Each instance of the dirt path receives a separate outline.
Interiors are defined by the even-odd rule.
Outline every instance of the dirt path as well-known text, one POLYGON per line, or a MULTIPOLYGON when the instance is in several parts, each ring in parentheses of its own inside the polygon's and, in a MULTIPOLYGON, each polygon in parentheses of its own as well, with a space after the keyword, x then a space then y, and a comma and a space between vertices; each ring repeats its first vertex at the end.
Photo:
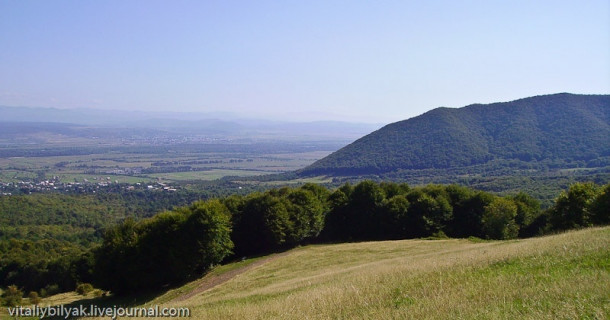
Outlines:
POLYGON ((240 274, 241 274, 251 269, 269 262, 289 254, 289 252, 281 252, 283 253, 274 254, 267 257, 254 262, 245 266, 238 268, 232 270, 219 275, 208 275, 203 278, 201 283, 194 289, 192 291, 172 299, 174 302, 187 300, 192 297, 226 282, 240 274))

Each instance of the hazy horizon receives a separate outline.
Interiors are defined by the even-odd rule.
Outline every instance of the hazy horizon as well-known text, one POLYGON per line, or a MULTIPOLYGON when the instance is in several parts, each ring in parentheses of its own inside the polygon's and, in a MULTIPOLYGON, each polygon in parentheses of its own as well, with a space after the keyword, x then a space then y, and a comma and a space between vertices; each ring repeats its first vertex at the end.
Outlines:
POLYGON ((0 105, 36 107, 161 112, 207 113, 226 112, 249 118, 290 121, 339 121, 373 123, 387 123, 408 119, 440 106, 456 108, 475 103, 503 102, 533 96, 566 92, 578 94, 607 94, 610 87, 610 4, 606 1, 521 1, 506 3, 433 1, 429 2, 393 1, 378 3, 335 1, 281 2, 109 1, 102 2, 58 1, 41 2, 0 0, 0 38, 5 49, 0 52, 0 105))
MULTIPOLYGON (((230 111, 199 111, 145 110, 131 110, 109 109, 85 107, 75 108, 49 107, 37 106, 16 106, 0 105, 0 108, 28 109, 33 112, 45 110, 68 111, 72 111, 87 116, 94 114, 106 114, 111 111, 115 119, 129 122, 147 120, 170 120, 170 119, 189 122, 194 122, 202 120, 215 120, 242 123, 262 123, 266 122, 279 124, 302 123, 316 123, 333 122, 374 127, 378 127, 420 116, 429 111, 439 108, 443 108, 446 106, 441 106, 422 111, 422 113, 411 116, 410 117, 389 122, 367 120, 362 121, 320 116, 316 118, 315 116, 311 117, 304 116, 298 117, 268 117, 253 115, 245 115, 230 111), (144 118, 129 118, 134 116, 144 116, 144 118)), ((523 97, 509 101, 495 101, 489 103, 504 103, 532 97, 523 97)), ((554 93, 549 95, 563 94, 582 95, 578 93, 563 92, 561 93, 554 93)), ((462 108, 479 103, 472 103, 467 105, 456 107, 447 107, 454 109, 462 108)), ((584 94, 587 95, 607 95, 605 94, 584 94)), ((17 112, 22 116, 28 114, 17 112)), ((35 122, 41 122, 37 120, 35 122)))

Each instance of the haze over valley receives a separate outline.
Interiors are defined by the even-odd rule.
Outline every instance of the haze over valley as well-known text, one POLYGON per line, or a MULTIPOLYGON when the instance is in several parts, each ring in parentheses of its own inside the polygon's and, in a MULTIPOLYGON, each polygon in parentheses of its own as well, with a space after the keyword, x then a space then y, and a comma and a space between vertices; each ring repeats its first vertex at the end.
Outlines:
POLYGON ((575 1, 320 1, 76 1, 0 1, 0 207, 0 319, 33 318, 125 318, 189 317, 193 319, 389 319, 418 318, 441 319, 610 319, 610 72, 610 4, 607 0, 575 1))

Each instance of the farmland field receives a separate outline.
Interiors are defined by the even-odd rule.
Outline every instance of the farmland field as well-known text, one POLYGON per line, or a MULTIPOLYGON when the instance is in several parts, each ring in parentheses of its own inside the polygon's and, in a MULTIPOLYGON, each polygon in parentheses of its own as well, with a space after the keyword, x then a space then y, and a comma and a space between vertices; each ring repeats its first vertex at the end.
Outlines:
POLYGON ((89 182, 106 181, 122 183, 146 183, 157 181, 178 183, 176 182, 199 180, 214 180, 227 176, 244 177, 285 172, 300 169, 332 152, 337 146, 295 146, 290 151, 280 146, 275 152, 266 148, 260 151, 255 148, 245 148, 242 152, 238 148, 224 152, 186 149, 172 152, 162 149, 155 153, 133 153, 127 148, 121 148, 114 152, 73 155, 15 157, 0 158, 0 182, 12 182, 51 179, 55 178, 63 182, 89 182))

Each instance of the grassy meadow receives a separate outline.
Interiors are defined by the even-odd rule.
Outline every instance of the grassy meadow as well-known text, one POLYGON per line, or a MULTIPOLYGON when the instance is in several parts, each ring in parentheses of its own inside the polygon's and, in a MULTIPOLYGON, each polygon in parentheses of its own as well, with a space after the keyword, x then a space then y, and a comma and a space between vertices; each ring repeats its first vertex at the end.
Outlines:
MULTIPOLYGON (((208 276, 167 292, 154 298, 136 299, 149 302, 140 306, 185 307, 191 308, 191 317, 198 319, 608 319, 610 315, 610 227, 587 229, 531 239, 502 241, 485 241, 476 239, 410 240, 304 246, 273 257, 259 257, 217 267, 208 276), (234 271, 229 280, 207 290, 192 294, 209 276, 218 276, 234 271), (240 267, 245 271, 235 273, 240 267)), ((72 293, 44 299, 41 305, 75 302, 79 298, 72 293)), ((83 304, 95 303, 94 299, 83 304)))
POLYGON ((610 227, 578 231, 538 238, 508 241, 436 240, 413 240, 353 243, 332 245, 317 245, 298 248, 283 256, 237 276, 225 283, 185 300, 176 299, 173 290, 149 303, 177 307, 190 307, 193 317, 204 319, 362 319, 420 319, 425 318, 448 319, 607 319, 610 315, 610 227))

